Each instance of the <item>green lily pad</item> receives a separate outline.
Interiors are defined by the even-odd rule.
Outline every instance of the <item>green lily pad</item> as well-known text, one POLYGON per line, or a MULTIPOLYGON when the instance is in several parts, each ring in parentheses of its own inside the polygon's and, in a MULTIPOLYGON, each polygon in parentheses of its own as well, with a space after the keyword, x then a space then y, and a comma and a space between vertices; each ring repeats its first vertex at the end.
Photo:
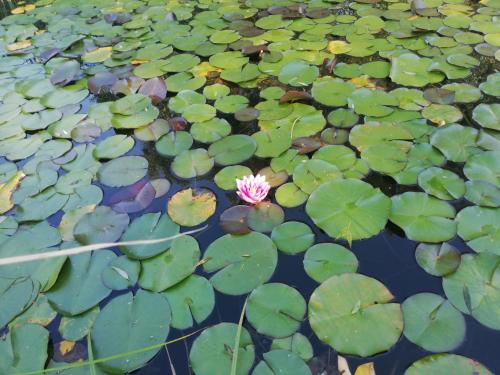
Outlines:
POLYGON ((465 198, 469 201, 475 204, 480 206, 493 207, 500 207, 500 188, 494 184, 484 181, 478 180, 480 181, 469 181, 465 182, 466 188, 465 198))
POLYGON ((332 243, 319 243, 309 248, 304 257, 303 263, 305 272, 313 279, 319 283, 322 283, 332 276, 344 273, 355 273, 358 267, 358 261, 354 253, 340 245, 332 243))
POLYGON ((463 170, 466 177, 472 181, 485 181, 496 185, 500 185, 500 180, 498 170, 499 167, 497 162, 500 155, 500 152, 496 151, 489 151, 487 152, 482 152, 472 156, 467 161, 463 170))
POLYGON ((455 236, 456 232, 456 224, 454 220, 455 214, 455 209, 448 203, 432 197, 424 193, 414 192, 408 192, 392 197, 392 207, 389 219, 395 224, 402 228, 408 238, 415 241, 428 242, 443 242, 449 240, 455 236))
POLYGON ((263 360, 259 362, 252 372, 252 375, 276 375, 283 372, 290 375, 312 375, 311 371, 303 359, 296 354, 290 351, 277 349, 263 354, 263 360))
POLYGON ((109 295, 112 292, 103 283, 101 279, 101 275, 103 271, 116 256, 114 253, 108 250, 104 250, 94 253, 86 253, 73 256, 69 258, 63 267, 57 282, 47 294, 48 299, 57 310, 65 314, 73 316, 80 314, 92 308, 109 295))
POLYGON ((172 170, 174 174, 181 178, 186 179, 192 178, 204 175, 212 169, 214 165, 214 160, 205 149, 200 148, 196 149, 186 150, 177 155, 171 165, 172 170))
POLYGON ((220 188, 224 190, 237 190, 236 179, 241 179, 245 176, 251 175, 252 173, 251 169, 245 166, 239 165, 235 165, 231 166, 225 167, 218 172, 214 177, 214 181, 216 185, 220 188))
POLYGON ((391 80, 396 83, 405 86, 423 87, 430 83, 436 83, 443 80, 444 76, 441 72, 429 71, 431 65, 433 60, 427 58, 423 58, 411 53, 404 53, 392 59, 390 75, 391 80))
POLYGON ((282 185, 276 190, 275 195, 276 200, 278 204, 284 207, 295 207, 299 206, 304 203, 305 203, 309 195, 301 190, 295 183, 291 182, 282 185))
POLYGON ((467 254, 463 254, 460 265, 457 271, 443 278, 443 288, 447 297, 453 305, 463 313, 469 314, 482 324, 492 329, 500 330, 500 318, 497 312, 500 301, 499 282, 498 276, 500 271, 498 260, 498 256, 490 253, 482 253, 477 255, 467 254))
POLYGON ((483 127, 496 130, 500 130, 500 104, 496 103, 490 104, 480 104, 476 107, 474 109, 472 113, 472 118, 483 127))
POLYGON ((397 342, 403 330, 403 318, 400 305, 391 302, 394 297, 384 285, 375 279, 359 274, 346 273, 341 275, 333 276, 321 284, 312 294, 309 303, 309 320, 312 328, 318 338, 334 348, 337 352, 367 357, 388 350, 397 342))
POLYGON ((418 264, 428 273, 434 276, 444 276, 450 274, 456 270, 460 263, 460 252, 452 246, 447 243, 437 244, 432 244, 422 243, 417 246, 415 253, 415 257, 418 264))
POLYGON ((48 357, 47 350, 49 338, 49 332, 44 328, 36 324, 28 324, 11 329, 4 340, 0 341, 0 372, 7 374, 11 374, 35 371, 43 371, 45 363, 48 357))
POLYGON ((255 231, 264 233, 271 232, 274 228, 283 223, 284 219, 284 212, 281 207, 275 204, 268 202, 261 202, 251 207, 246 218, 247 223, 250 229, 255 231))
POLYGON ((295 289, 287 285, 279 283, 270 283, 262 285, 257 288, 249 295, 246 310, 246 318, 259 333, 269 336, 279 338, 285 337, 294 333, 299 327, 306 311, 306 302, 299 292, 295 289))
POLYGON ((131 185, 143 178, 147 174, 148 162, 144 157, 138 156, 123 156, 109 161, 101 166, 98 172, 98 179, 105 185, 113 187, 118 187, 131 185))
POLYGON ((208 153, 215 161, 218 165, 222 165, 224 166, 238 164, 247 160, 254 155, 257 148, 257 145, 255 141, 252 137, 245 135, 240 134, 228 136, 210 145, 208 149, 208 153))
POLYGON ((272 230, 271 238, 274 242, 279 250, 289 254, 294 254, 302 252, 308 249, 314 242, 314 234, 308 225, 300 222, 290 221, 279 225, 272 230))
POLYGON ((467 375, 471 374, 484 375, 490 375, 494 374, 491 372, 481 364, 476 361, 466 357, 454 354, 434 354, 422 358, 413 363, 405 372, 404 375, 414 375, 425 374, 446 375, 452 373, 459 375, 467 375))
POLYGON ((281 69, 278 77, 279 81, 285 84, 296 87, 300 87, 307 86, 314 82, 319 75, 319 70, 316 66, 310 65, 305 62, 301 60, 294 60, 284 65, 281 69))
POLYGON ((457 230, 458 234, 471 248, 477 252, 491 252, 500 255, 500 213, 497 209, 474 206, 463 208, 457 215, 457 230))
POLYGON ((139 262, 130 259, 126 256, 120 256, 112 260, 109 264, 108 268, 105 269, 102 274, 102 280, 105 286, 113 290, 123 290, 128 288, 134 286, 137 282, 141 268, 139 262))
MULTIPOLYGON (((147 213, 135 219, 125 231, 121 237, 121 241, 150 240, 173 236, 179 233, 179 226, 172 221, 168 215, 159 213, 147 213)), ((123 245, 119 249, 130 258, 135 259, 145 259, 156 255, 168 249, 171 245, 173 241, 169 240, 158 244, 142 245, 123 245)))
POLYGON ((189 150, 193 143, 193 138, 188 132, 184 131, 173 131, 164 135, 157 141, 155 145, 156 151, 160 154, 164 156, 171 157, 179 155, 185 151, 189 150))
POLYGON ((342 173, 337 166, 323 160, 318 159, 316 160, 308 160, 297 165, 293 172, 293 181, 304 193, 310 194, 323 184, 329 181, 341 179, 342 177, 342 173))
POLYGON ((437 294, 429 293, 418 293, 406 299, 401 306, 404 319, 404 334, 407 339, 428 351, 435 352, 439 352, 450 351, 456 348, 465 338, 466 328, 465 320, 460 312, 454 308, 451 303, 437 294))
MULTIPOLYGON (((92 342, 92 347, 94 354, 94 358, 102 358, 132 351, 164 342, 169 332, 169 325, 171 317, 171 312, 168 302, 161 294, 144 291, 139 289, 135 295, 130 292, 115 298, 104 307, 97 317, 91 332, 92 342)), ((99 364, 105 371, 120 372, 129 372, 141 367, 151 359, 161 349, 159 348, 108 361, 99 364)))
POLYGON ((377 234, 385 227, 389 214, 391 204, 390 199, 379 190, 364 182, 353 179, 340 179, 323 184, 311 194, 306 206, 306 211, 316 225, 333 238, 341 238, 349 241, 371 237, 377 234))
POLYGON ((86 245, 88 244, 108 242, 114 242, 118 240, 129 223, 129 219, 128 214, 118 213, 106 206, 99 206, 94 211, 84 214, 76 224, 73 233, 76 240, 82 244, 86 245))
POLYGON ((418 185, 427 193, 443 200, 451 200, 461 198, 465 193, 465 183, 458 175, 450 171, 437 167, 430 167, 418 175, 418 185))
POLYGON ((98 159, 114 159, 119 157, 123 155, 132 149, 135 143, 134 139, 132 137, 120 134, 106 138, 98 144, 96 148, 93 152, 94 156, 98 159))
POLYGON ((195 322, 199 324, 205 320, 211 313, 215 305, 215 297, 213 289, 208 280, 201 276, 197 275, 191 275, 188 278, 164 291, 163 294, 168 300, 172 310, 172 316, 171 327, 182 330, 192 327, 195 322))
POLYGON ((172 221, 182 226, 195 226, 202 223, 214 214, 216 206, 216 197, 209 189, 198 189, 194 190, 190 188, 178 192, 169 199, 167 210, 172 221))
POLYGON ((315 81, 312 87, 311 94, 316 101, 324 105, 331 106, 346 106, 348 97, 352 94, 356 87, 353 83, 345 82, 341 79, 325 77, 315 81))
POLYGON ((141 261, 142 269, 139 280, 139 284, 142 288, 158 292, 163 291, 175 285, 188 277, 193 273, 200 258, 200 250, 197 241, 192 237, 187 235, 174 239, 171 245, 170 249, 154 257, 141 261))
POLYGON ((430 143, 444 154, 448 160, 456 162, 464 162, 472 155, 478 152, 476 144, 476 140, 478 133, 476 129, 456 124, 450 124, 450 125, 437 129, 430 138, 430 143))
POLYGON ((87 335, 92 327, 96 318, 100 311, 99 305, 81 314, 69 317, 64 316, 61 320, 58 330, 62 337, 66 340, 73 341, 77 341, 81 339, 87 335))
POLYGON ((183 109, 182 116, 189 122, 202 122, 210 120, 215 117, 216 112, 215 108, 209 105, 205 104, 192 104, 183 109))
POLYGON ((307 337, 300 333, 295 333, 288 337, 284 338, 274 339, 271 345, 271 350, 281 349, 286 350, 292 352, 296 354, 305 361, 309 361, 314 355, 312 346, 310 342, 307 337))
POLYGON ((4 307, 0 312, 0 326, 4 327, 16 317, 26 310, 36 298, 40 288, 39 282, 30 278, 20 278, 16 279, 0 278, 0 301, 4 307))
POLYGON ((211 243, 205 252, 204 257, 209 260, 203 265, 204 271, 208 273, 217 272, 209 279, 215 289, 225 294, 234 295, 246 294, 269 280, 273 273, 277 264, 277 251, 276 247, 270 238, 257 232, 249 232, 251 233, 240 235, 233 235, 229 234, 221 237, 211 243))
MULTIPOLYGON (((194 341, 192 345, 189 357, 191 366, 196 375, 227 374, 231 372, 233 357, 235 350, 235 340, 238 330, 238 325, 231 323, 220 323, 204 330, 194 341)), ((243 375, 248 374, 253 365, 255 356, 255 348, 250 335, 246 328, 242 327, 237 346, 237 351, 238 355, 237 359, 235 375, 243 375)))
POLYGON ((207 121, 194 123, 191 127, 190 131, 193 138, 195 140, 202 143, 212 143, 217 141, 227 136, 231 133, 231 125, 224 119, 218 118, 214 118, 207 121))

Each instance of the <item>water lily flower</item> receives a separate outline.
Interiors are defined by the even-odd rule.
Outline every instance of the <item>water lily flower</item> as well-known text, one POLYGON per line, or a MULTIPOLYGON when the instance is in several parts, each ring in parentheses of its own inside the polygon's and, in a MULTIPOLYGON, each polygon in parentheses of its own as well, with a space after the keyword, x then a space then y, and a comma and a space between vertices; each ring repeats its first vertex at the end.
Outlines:
POLYGON ((256 176, 250 175, 245 177, 241 180, 236 178, 237 189, 238 187, 237 195, 242 199, 247 202, 251 204, 255 204, 260 202, 265 199, 270 189, 270 185, 266 180, 265 176, 258 174, 256 176))

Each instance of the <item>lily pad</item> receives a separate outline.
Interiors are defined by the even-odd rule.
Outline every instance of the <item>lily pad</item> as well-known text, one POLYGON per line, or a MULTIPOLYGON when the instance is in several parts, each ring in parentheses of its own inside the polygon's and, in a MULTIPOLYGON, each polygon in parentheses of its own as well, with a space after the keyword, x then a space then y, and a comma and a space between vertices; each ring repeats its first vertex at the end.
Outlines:
POLYGON ((451 200, 461 198, 465 193, 465 183, 458 175, 450 171, 436 167, 430 167, 418 175, 418 183, 421 188, 422 187, 425 192, 440 199, 447 200, 451 200))
MULTIPOLYGON (((169 325, 171 317, 171 312, 168 302, 161 294, 144 291, 139 289, 135 295, 130 292, 115 298, 106 305, 97 317, 92 330, 92 346, 95 358, 102 358, 132 351, 164 342, 169 332, 169 325)), ((115 372, 128 372, 141 367, 152 358, 161 348, 155 349, 104 362, 99 364, 103 369, 115 372)))
POLYGON ((290 375, 311 375, 312 373, 306 363, 296 354, 287 350, 283 350, 277 349, 263 354, 263 360, 259 362, 252 372, 252 375, 276 375, 281 372, 285 372, 290 375))
POLYGON ((443 242, 449 240, 455 236, 456 232, 456 224, 454 220, 455 214, 455 209, 448 203, 432 197, 424 193, 414 192, 409 192, 392 197, 392 207, 389 219, 404 230, 407 237, 412 240, 426 242, 443 242))
POLYGON ((275 204, 268 202, 261 202, 251 207, 248 213, 247 218, 247 222, 250 228, 255 231, 264 233, 271 232, 274 228, 283 223, 284 219, 284 213, 283 209, 279 206, 275 204))
POLYGON ((118 187, 131 185, 143 178, 147 174, 148 162, 144 157, 138 156, 124 156, 112 160, 102 165, 98 172, 98 178, 105 185, 113 187, 118 187))
POLYGON ((247 160, 256 152, 257 145, 254 139, 250 136, 238 134, 236 135, 228 136, 210 145, 208 149, 208 154, 213 157, 216 163, 224 166, 238 164, 247 160))
POLYGON ((295 289, 287 285, 279 283, 270 283, 262 285, 257 288, 249 295, 246 310, 246 318, 259 333, 276 338, 280 338, 292 335, 298 329, 306 311, 306 302, 299 292, 295 289))
POLYGON ((214 214, 216 206, 216 197, 209 189, 198 189, 194 190, 190 188, 178 192, 169 200, 167 210, 168 208, 168 213, 174 222, 182 226, 195 226, 202 223, 214 214))
POLYGON ((214 165, 214 160, 205 149, 199 148, 196 149, 186 150, 177 155, 171 165, 172 170, 178 177, 186 179, 202 176, 210 171, 214 165))
POLYGON ((490 375, 494 374, 491 372, 481 364, 476 361, 466 357, 454 354, 433 354, 420 359, 415 362, 405 371, 404 375, 416 375, 430 373, 437 375, 447 375, 451 372, 457 375, 467 375, 471 374, 484 375, 490 375))
POLYGON ((111 242, 118 240, 129 223, 129 219, 128 214, 118 213, 106 206, 99 206, 94 211, 84 214, 76 224, 73 233, 76 240, 84 245, 96 243, 111 242))
POLYGON ((491 252, 500 255, 500 211, 497 209, 474 206, 463 208, 457 215, 457 230, 458 234, 471 248, 477 252, 491 252))
POLYGON ((139 284, 142 288, 158 292, 163 291, 175 285, 188 277, 193 273, 200 258, 200 250, 197 241, 192 237, 187 235, 175 239, 168 250, 154 257, 141 261, 142 269, 139 280, 139 284))
POLYGON ((217 272, 209 279, 215 289, 225 294, 234 295, 238 295, 248 293, 260 285, 268 281, 274 272, 277 262, 277 251, 276 247, 270 238, 257 232, 249 232, 251 233, 240 235, 234 235, 228 234, 219 238, 210 244, 204 255, 207 261, 203 266, 204 271, 208 273, 217 272))
POLYGON ((498 286, 498 275, 500 271, 498 260, 498 256, 488 253, 482 253, 477 255, 467 254, 463 254, 460 265, 457 271, 443 278, 443 288, 447 297, 454 306, 462 312, 471 315, 482 324, 492 329, 500 330, 500 322, 499 315, 497 314, 500 301, 500 294, 498 286))
POLYGON ((86 253, 73 256, 69 258, 62 269, 58 280, 54 286, 47 294, 49 300, 54 307, 59 311, 65 314, 73 316, 80 314, 92 308, 109 295, 112 291, 103 284, 101 277, 103 270, 107 267, 109 262, 116 258, 115 254, 108 250, 103 250, 95 253, 86 253))
MULTIPOLYGON (((231 372, 233 357, 235 350, 235 340, 238 330, 238 325, 231 323, 221 323, 206 329, 193 341, 189 357, 191 366, 196 375, 210 375, 220 373, 226 374, 231 372)), ((237 346, 237 352, 236 375, 243 375, 248 374, 253 364, 255 356, 255 349, 251 337, 246 328, 242 327, 237 346)))
POLYGON ((322 283, 332 276, 344 273, 352 273, 356 272, 359 263, 354 253, 340 245, 332 243, 319 243, 309 248, 304 257, 303 263, 305 272, 313 279, 319 283, 322 283))
MULTIPOLYGON (((121 241, 148 240, 158 239, 172 236, 178 234, 179 230, 179 226, 172 221, 168 215, 159 213, 147 213, 133 220, 121 237, 121 241)), ((135 259, 145 259, 156 255, 168 249, 173 242, 170 240, 158 244, 142 245, 124 245, 120 247, 121 251, 130 258, 135 259)))
POLYGON ((311 327, 319 339, 330 345, 338 352, 366 357, 388 350, 397 342, 403 330, 403 318, 400 305, 391 302, 394 297, 384 285, 375 279, 359 274, 346 273, 341 275, 333 276, 321 284, 312 294, 309 303, 309 319, 311 327))
POLYGON ((465 338, 466 328, 465 320, 460 312, 454 308, 451 303, 437 294, 429 293, 419 293, 408 298, 403 302, 402 307, 404 322, 404 334, 407 339, 428 351, 435 352, 441 352, 450 351, 456 348, 465 338))
POLYGON ((312 193, 306 205, 306 211, 316 225, 333 238, 341 238, 349 241, 371 237, 377 234, 384 228, 388 218, 391 205, 390 199, 379 190, 364 182, 353 179, 341 179, 323 184, 312 193))
POLYGON ((452 246, 447 243, 437 244, 430 244, 422 243, 417 246, 415 253, 415 257, 418 264, 428 273, 434 276, 444 276, 450 274, 456 270, 460 263, 460 252, 452 246))
POLYGON ((274 242, 279 250, 289 254, 294 254, 302 252, 308 249, 314 242, 314 235, 309 226, 303 223, 294 221, 289 221, 274 228, 271 235, 271 238, 274 242))
POLYGON ((197 275, 191 275, 191 276, 163 292, 163 294, 168 300, 172 310, 172 316, 171 327, 178 329, 186 329, 192 327, 195 322, 199 324, 205 320, 211 313, 215 305, 215 297, 213 289, 208 280, 201 276, 197 275))

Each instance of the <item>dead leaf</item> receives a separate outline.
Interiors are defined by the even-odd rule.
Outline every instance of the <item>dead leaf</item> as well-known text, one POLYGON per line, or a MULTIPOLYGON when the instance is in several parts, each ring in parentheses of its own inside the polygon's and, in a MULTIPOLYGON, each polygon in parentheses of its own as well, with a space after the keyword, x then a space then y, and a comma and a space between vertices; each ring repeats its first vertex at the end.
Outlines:
POLYGON ((65 355, 71 351, 75 346, 75 342, 66 340, 65 340, 59 343, 59 350, 62 355, 65 355))
POLYGON ((31 41, 29 40, 23 40, 21 41, 7 45, 7 50, 12 52, 13 51, 24 49, 31 46, 31 41))
POLYGON ((4 183, 0 185, 0 215, 8 211, 14 207, 14 205, 11 199, 13 191, 16 189, 20 182, 25 176, 24 172, 21 170, 17 172, 17 173, 4 183))
POLYGON ((368 363, 366 363, 359 366, 357 368, 354 375, 376 375, 373 361, 368 363))
POLYGON ((349 366, 347 360, 343 357, 339 355, 338 355, 337 359, 337 363, 338 369, 340 375, 352 375, 350 371, 349 366))

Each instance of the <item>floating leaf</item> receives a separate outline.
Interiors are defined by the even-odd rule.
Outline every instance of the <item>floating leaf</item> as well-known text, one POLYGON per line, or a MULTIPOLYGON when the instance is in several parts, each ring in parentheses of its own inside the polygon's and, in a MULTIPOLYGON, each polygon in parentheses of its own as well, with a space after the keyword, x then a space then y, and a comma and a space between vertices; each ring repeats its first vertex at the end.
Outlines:
POLYGON ((300 222, 290 221, 275 227, 272 231, 271 238, 274 242, 279 250, 289 254, 295 254, 307 250, 314 242, 314 235, 309 226, 300 222))
POLYGON ((215 297, 213 289, 207 279, 198 275, 191 275, 191 276, 163 292, 163 294, 169 302, 172 310, 172 316, 171 327, 178 329, 186 329, 192 327, 195 321, 199 324, 209 316, 215 305, 215 297))
POLYGON ((382 283, 372 278, 358 274, 347 273, 341 275, 333 276, 321 284, 312 294, 309 303, 309 319, 312 329, 319 338, 334 348, 338 352, 366 357, 388 350, 398 341, 403 329, 403 318, 399 303, 389 303, 394 297, 382 283))
MULTIPOLYGON (((169 332, 169 325, 171 318, 171 312, 168 302, 161 294, 144 291, 139 289, 134 296, 131 292, 117 297, 106 305, 97 317, 92 330, 92 346, 95 358, 102 358, 132 351, 164 342, 169 332)), ((152 358, 160 350, 160 346, 155 350, 147 351, 108 361, 99 364, 103 369, 115 372, 128 372, 141 367, 152 358)))
POLYGON ((303 262, 305 271, 311 278, 320 283, 326 280, 332 276, 344 273, 355 273, 358 267, 358 261, 353 252, 340 245, 331 243, 319 243, 309 248, 305 254, 303 262))
POLYGON ((418 293, 408 298, 403 302, 402 307, 404 322, 404 334, 407 339, 416 344, 431 352, 441 352, 450 351, 454 349, 464 340, 466 331, 465 320, 460 312, 453 307, 451 303, 436 294, 430 293, 418 293))
POLYGON ((116 256, 112 251, 104 250, 92 254, 88 253, 81 254, 70 257, 63 267, 59 278, 55 285, 47 294, 49 300, 56 309, 64 314, 75 315, 82 313, 92 308, 109 295, 112 292, 103 283, 101 279, 101 273, 116 256))
POLYGON ((241 327, 241 332, 238 343, 235 343, 235 339, 238 329, 238 325, 231 323, 220 323, 204 330, 194 341, 192 345, 189 357, 190 363, 195 374, 204 375, 221 373, 222 374, 229 374, 231 371, 232 359, 237 345, 237 356, 236 371, 235 375, 241 375, 248 374, 253 364, 255 356, 255 349, 250 335, 244 327, 241 327))
POLYGON ((195 226, 202 223, 214 214, 216 206, 216 197, 210 190, 204 189, 198 189, 194 190, 190 188, 178 192, 168 201, 168 213, 174 222, 182 226, 195 226))
POLYGON ((450 274, 456 270, 460 263, 460 254, 457 249, 447 243, 437 244, 430 244, 422 243, 417 246, 415 253, 415 257, 418 264, 428 273, 434 276, 444 276, 450 274))
POLYGON ((255 232, 241 235, 234 235, 228 234, 219 238, 210 244, 204 255, 207 261, 203 266, 204 271, 208 273, 217 272, 209 279, 215 289, 225 294, 234 295, 238 295, 247 293, 269 280, 273 273, 277 263, 277 251, 273 242, 265 235, 255 232))
POLYGON ((441 242, 449 240, 455 236, 456 232, 456 224, 453 220, 455 216, 455 209, 448 203, 432 197, 424 193, 414 192, 408 192, 403 194, 392 197, 392 207, 389 219, 395 224, 402 228, 409 239, 416 241, 429 242, 441 242))
POLYGON ((350 242, 359 239, 368 238, 377 234, 384 228, 388 218, 391 204, 390 200, 379 190, 362 181, 351 179, 343 179, 324 183, 312 193, 306 205, 306 211, 316 225, 332 237, 345 239, 350 242))
POLYGON ((454 354, 434 354, 422 358, 413 363, 405 372, 404 375, 417 375, 426 373, 430 373, 438 375, 445 375, 450 373, 450 371, 461 375, 475 374, 480 375, 493 375, 490 371, 477 361, 470 359, 466 357, 454 354))

